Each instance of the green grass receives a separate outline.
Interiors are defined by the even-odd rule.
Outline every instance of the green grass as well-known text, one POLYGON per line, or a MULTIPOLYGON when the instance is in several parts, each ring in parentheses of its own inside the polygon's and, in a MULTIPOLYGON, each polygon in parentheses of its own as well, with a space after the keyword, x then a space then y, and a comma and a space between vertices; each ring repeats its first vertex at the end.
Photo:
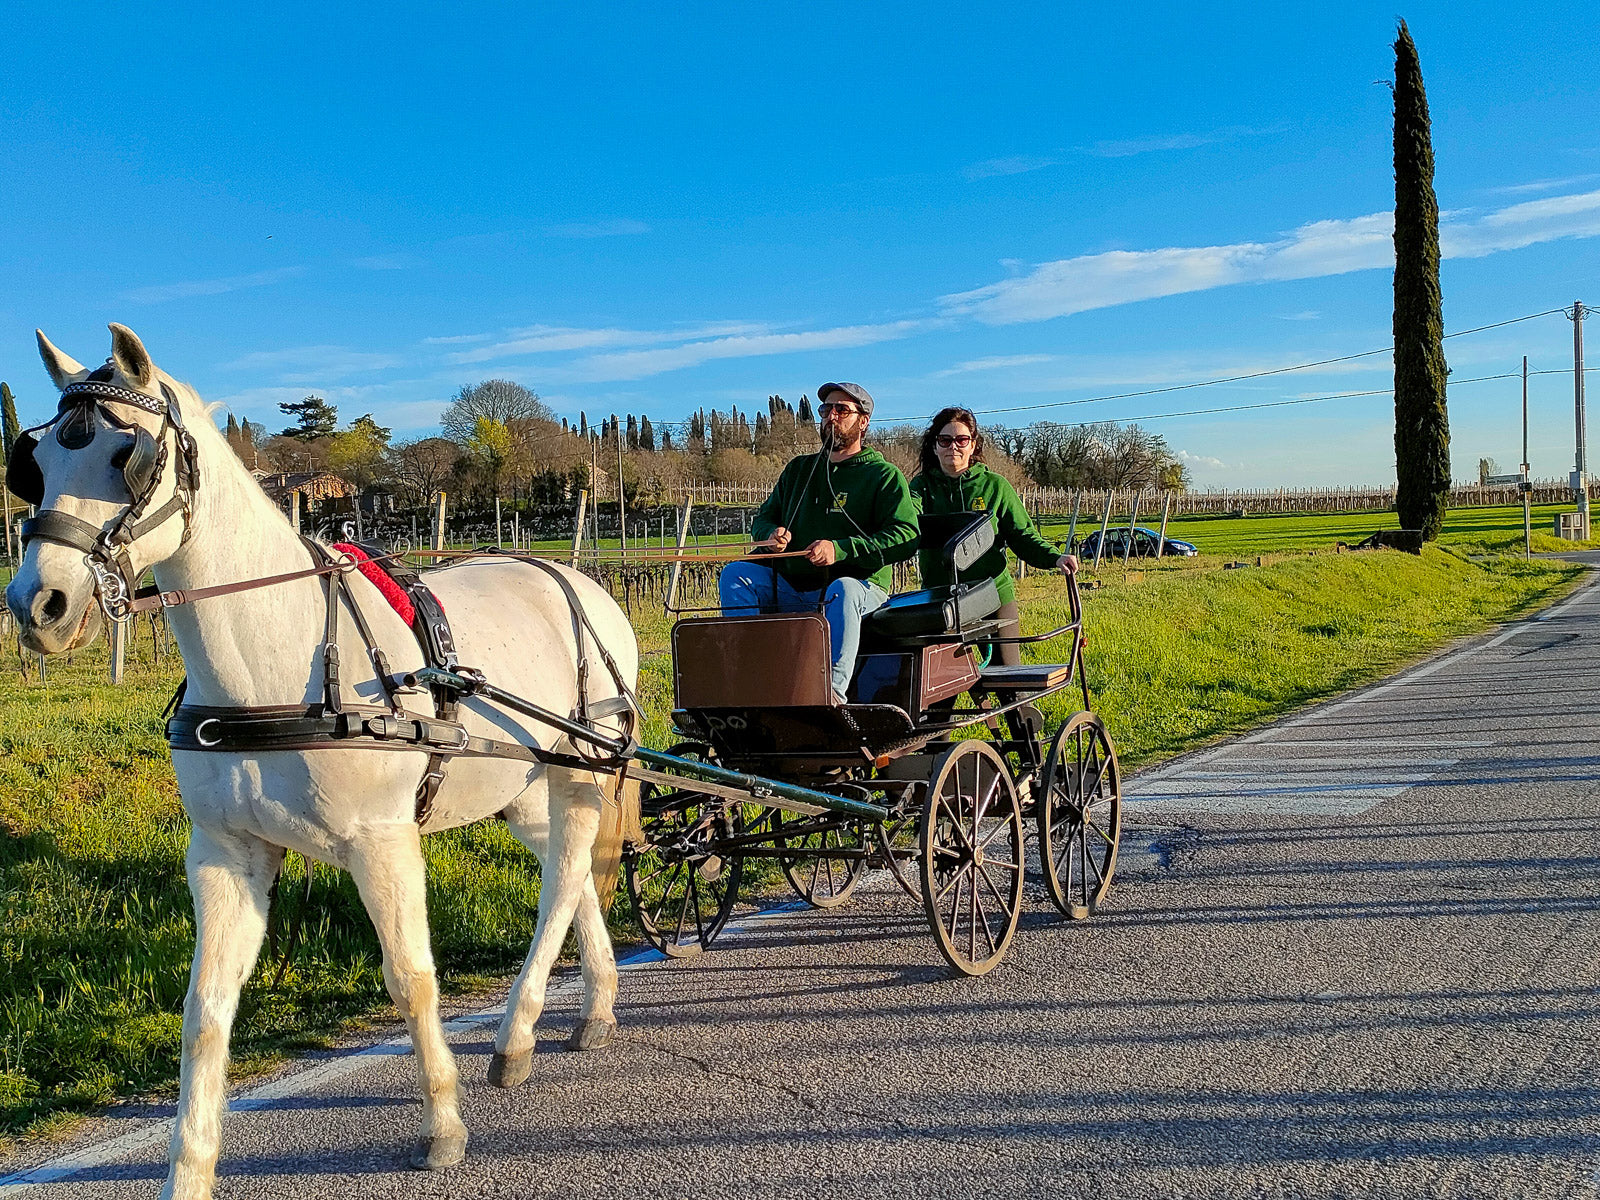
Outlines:
MULTIPOLYGON (((47 1133, 68 1116, 122 1096, 169 1088, 176 1072, 183 996, 194 929, 182 861, 187 831, 161 732, 160 711, 180 672, 170 656, 156 663, 147 624, 136 640, 123 688, 107 685, 104 645, 48 665, 48 682, 24 682, 14 668, 0 672, 0 998, 0 1131, 47 1133)), ((1212 554, 1243 552, 1235 548, 1147 570, 1137 582, 1112 571, 1086 601, 1094 695, 1127 764, 1153 761, 1375 677, 1461 634, 1527 610, 1572 586, 1577 568, 1501 557, 1481 563, 1431 547, 1419 558, 1393 552, 1299 555, 1262 568, 1223 571, 1212 554)), ((247 987, 233 1040, 240 1071, 255 1070, 281 1054, 319 1044, 349 1024, 387 1009, 376 943, 348 877, 318 867, 303 943, 279 990, 259 971, 247 987)), ((446 989, 471 989, 516 970, 533 931, 539 880, 531 859, 496 822, 426 839, 430 909, 437 960, 446 989)), ((656 608, 640 602, 634 614, 643 653, 641 695, 650 712, 642 740, 659 747, 671 741, 669 625, 656 608)), ((1020 588, 1028 631, 1047 629, 1064 619, 1062 583, 1035 573, 1020 588)), ((296 861, 281 888, 288 914, 299 905, 303 880, 296 861)), ((626 938, 626 904, 620 904, 614 926, 626 938)), ((1073 705, 1062 695, 1055 719, 1073 705)))
MULTIPOLYGON (((1176 518, 1169 521, 1168 536, 1193 543, 1203 556, 1243 557, 1297 550, 1331 548, 1340 541, 1353 545, 1376 531, 1399 527, 1392 510, 1335 514, 1216 516, 1176 518)), ((1519 553, 1523 545, 1523 514, 1520 506, 1451 510, 1439 543, 1481 553, 1519 553)), ((1570 505, 1539 505, 1532 508, 1533 551, 1537 553, 1600 546, 1600 541, 1589 543, 1561 542, 1552 535, 1555 513, 1572 510, 1570 505)), ((1059 540, 1066 536, 1068 521, 1050 521, 1045 526, 1046 535, 1059 540)), ((1159 529, 1159 511, 1141 514, 1137 524, 1153 529, 1159 529)), ((1081 516, 1076 532, 1079 538, 1099 528, 1098 522, 1081 516)), ((1112 517, 1111 528, 1127 528, 1128 514, 1112 517)))

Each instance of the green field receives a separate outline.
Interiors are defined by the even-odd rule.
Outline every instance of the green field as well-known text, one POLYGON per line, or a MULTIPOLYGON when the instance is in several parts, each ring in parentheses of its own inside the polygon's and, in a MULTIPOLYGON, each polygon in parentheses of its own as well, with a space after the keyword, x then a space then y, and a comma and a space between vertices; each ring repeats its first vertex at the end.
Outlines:
MULTIPOLYGON (((1376 511, 1338 514, 1215 516, 1175 518, 1168 523, 1168 536, 1193 543, 1203 556, 1243 557, 1294 550, 1330 548, 1340 541, 1353 545, 1377 531, 1398 528, 1395 513, 1376 511)), ((1451 510, 1439 543, 1477 553, 1520 552, 1523 547, 1523 512, 1520 506, 1451 510)), ((1600 542, 1578 543, 1559 541, 1553 534, 1555 514, 1571 510, 1571 505, 1541 505, 1532 507, 1533 553, 1600 546, 1600 542)), ((1070 523, 1064 518, 1045 522, 1045 533, 1056 540, 1065 539, 1070 523)), ((1080 538, 1100 528, 1098 518, 1088 522, 1081 515, 1076 535, 1080 538)), ((1155 530, 1159 529, 1159 512, 1141 515, 1136 524, 1155 530)), ((1127 527, 1128 513, 1114 514, 1110 528, 1127 527)))
MULTIPOLYGON (((49 664, 48 682, 23 681, 13 663, 0 676, 0 1084, 0 1130, 45 1135, 73 1114, 122 1096, 171 1087, 193 927, 181 860, 187 832, 161 733, 160 711, 180 672, 170 657, 157 664, 148 624, 137 635, 124 687, 109 687, 103 646, 49 664)), ((1379 675, 1451 640, 1549 601, 1572 586, 1580 571, 1564 564, 1502 557, 1477 562, 1458 552, 1429 548, 1420 558, 1393 552, 1296 555, 1257 569, 1219 570, 1219 556, 1249 554, 1242 530, 1277 520, 1279 539, 1261 550, 1320 545, 1337 523, 1329 518, 1187 522, 1183 535, 1207 526, 1219 531, 1206 556, 1125 578, 1111 570, 1086 599, 1092 686, 1126 763, 1148 762, 1241 729, 1379 675)), ((347 877, 319 867, 303 945, 277 991, 258 973, 246 990, 234 1042, 240 1071, 258 1068, 277 1055, 312 1045, 387 1006, 374 939, 347 877)), ((438 963, 447 990, 474 989, 516 970, 532 933, 539 880, 529 858, 496 822, 427 839, 431 912, 438 963)), ((647 743, 665 746, 670 690, 666 619, 638 606, 647 743)), ((1020 589, 1028 632, 1051 628, 1064 618, 1063 584, 1034 572, 1020 589)), ((1471 512, 1471 529, 1451 529, 1453 542, 1494 545, 1503 522, 1471 512)), ((291 873, 282 887, 290 913, 298 903, 300 878, 291 873)), ((628 936, 629 918, 621 903, 613 921, 620 937, 628 936)))

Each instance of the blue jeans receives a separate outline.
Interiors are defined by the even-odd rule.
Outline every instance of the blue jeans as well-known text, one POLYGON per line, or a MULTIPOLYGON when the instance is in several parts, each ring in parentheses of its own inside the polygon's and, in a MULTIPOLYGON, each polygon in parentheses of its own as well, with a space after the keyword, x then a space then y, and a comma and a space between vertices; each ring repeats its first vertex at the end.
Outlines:
POLYGON ((752 562, 737 562, 726 565, 719 574, 719 596, 724 615, 731 616, 761 613, 810 612, 822 608, 830 629, 833 691, 844 696, 856 666, 862 619, 887 601, 887 592, 870 581, 849 577, 837 578, 823 590, 797 591, 776 569, 752 562))

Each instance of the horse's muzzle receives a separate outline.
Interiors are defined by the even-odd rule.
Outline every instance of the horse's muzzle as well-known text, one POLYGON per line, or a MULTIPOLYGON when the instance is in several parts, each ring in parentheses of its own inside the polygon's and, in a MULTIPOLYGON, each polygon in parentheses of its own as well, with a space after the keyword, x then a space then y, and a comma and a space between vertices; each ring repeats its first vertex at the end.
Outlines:
POLYGON ((16 623, 21 644, 25 650, 48 655, 74 651, 90 644, 99 633, 102 619, 91 582, 67 589, 46 586, 25 568, 6 589, 7 606, 16 623))

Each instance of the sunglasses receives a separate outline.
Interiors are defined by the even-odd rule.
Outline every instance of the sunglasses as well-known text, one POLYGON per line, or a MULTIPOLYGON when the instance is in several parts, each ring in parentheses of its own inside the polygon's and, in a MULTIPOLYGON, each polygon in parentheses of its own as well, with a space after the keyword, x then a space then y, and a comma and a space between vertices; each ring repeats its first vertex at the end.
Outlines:
POLYGON ((936 442, 940 448, 948 449, 958 447, 964 448, 973 442, 973 438, 969 435, 937 435, 936 442))
POLYGON ((841 416, 859 413, 860 409, 848 404, 832 402, 823 402, 818 409, 819 414, 826 415, 830 413, 834 413, 841 416))

